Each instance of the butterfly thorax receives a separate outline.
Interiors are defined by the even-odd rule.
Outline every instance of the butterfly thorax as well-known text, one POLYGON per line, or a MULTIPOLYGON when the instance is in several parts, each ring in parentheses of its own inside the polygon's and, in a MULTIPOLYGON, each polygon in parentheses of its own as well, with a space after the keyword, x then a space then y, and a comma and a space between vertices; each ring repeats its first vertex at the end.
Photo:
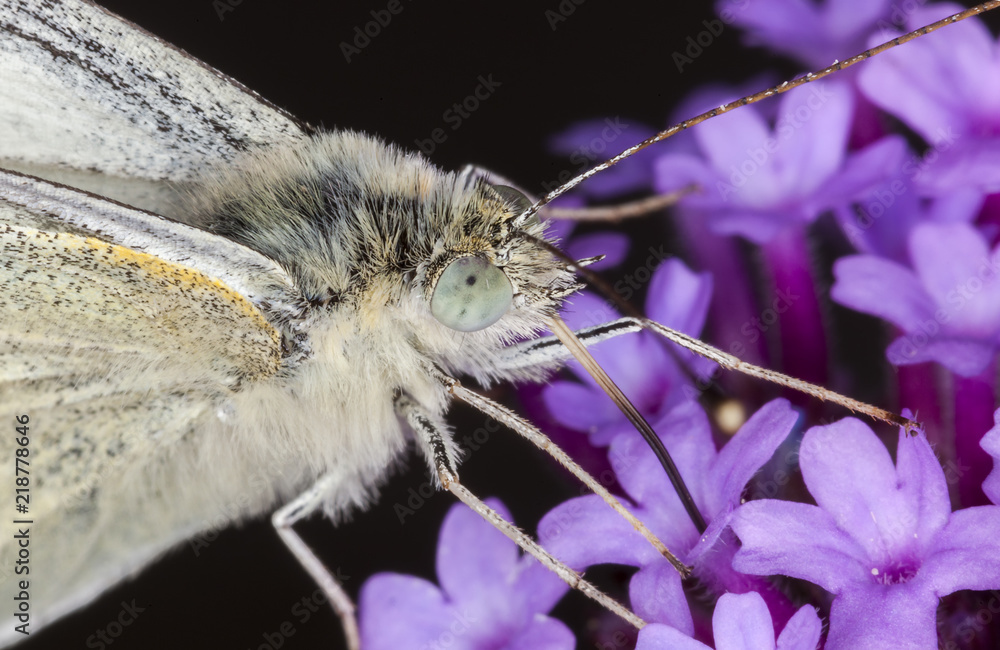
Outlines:
POLYGON ((286 269, 306 301, 302 318, 323 319, 325 314, 353 314, 358 331, 392 330, 444 367, 466 372, 474 366, 480 378, 496 378, 489 359, 510 342, 533 334, 576 286, 571 274, 539 243, 545 229, 537 223, 516 227, 519 210, 481 178, 469 173, 448 173, 430 164, 421 154, 404 151, 356 132, 329 132, 302 141, 298 145, 255 151, 206 182, 196 198, 197 219, 209 230, 259 251, 286 269), (457 332, 439 323, 430 313, 429 304, 440 275, 451 262, 462 257, 477 257, 501 269, 515 290, 511 309, 496 324, 476 332, 457 332))

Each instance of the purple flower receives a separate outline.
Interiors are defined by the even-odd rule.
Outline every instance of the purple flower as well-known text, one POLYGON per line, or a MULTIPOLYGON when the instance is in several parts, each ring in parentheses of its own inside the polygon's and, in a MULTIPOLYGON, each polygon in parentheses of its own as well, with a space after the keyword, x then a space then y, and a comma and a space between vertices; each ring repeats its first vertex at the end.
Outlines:
POLYGON ((894 262, 867 255, 843 258, 834 265, 836 283, 830 292, 834 300, 848 307, 884 318, 906 332, 888 347, 887 356, 892 363, 899 365, 936 361, 960 375, 973 376, 983 371, 993 360, 1000 344, 1000 246, 990 250, 984 237, 973 227, 964 223, 944 224, 924 223, 913 228, 909 240, 909 256, 913 270, 894 262))
MULTIPOLYGON (((531 558, 520 556, 516 545, 477 514, 462 504, 456 504, 449 512, 442 525, 437 554, 437 572, 441 588, 418 577, 389 573, 376 574, 362 586, 360 598, 360 627, 362 646, 367 650, 389 649, 393 650, 442 648, 477 650, 568 650, 575 647, 575 638, 564 624, 545 615, 566 591, 566 584, 531 558)), ((509 519, 509 513, 497 500, 488 500, 489 505, 509 519)))
POLYGON ((961 589, 990 589, 1000 587, 1000 507, 984 506, 952 512, 944 474, 924 436, 911 437, 900 431, 896 467, 888 452, 868 426, 850 417, 831 425, 812 428, 804 436, 800 451, 800 463, 805 483, 818 505, 772 500, 753 501, 740 507, 730 522, 742 545, 732 562, 735 570, 758 575, 786 575, 811 581, 834 594, 826 648, 937 648, 936 613, 939 598, 961 589))
POLYGON ((983 491, 994 504, 1000 505, 1000 408, 994 412, 994 426, 985 434, 980 443, 981 447, 993 458, 994 464, 993 469, 982 485, 983 491))
POLYGON ((868 36, 879 21, 898 20, 889 7, 894 5, 888 0, 827 0, 823 2, 804 2, 800 0, 722 0, 717 7, 717 12, 724 22, 734 24, 747 31, 747 41, 756 45, 763 45, 804 62, 812 68, 824 67, 863 50, 868 36))
POLYGON ((846 150, 854 102, 850 87, 836 82, 818 82, 786 94, 780 104, 777 120, 772 128, 755 107, 748 107, 708 121, 692 132, 702 156, 680 153, 660 156, 655 167, 657 191, 670 192, 697 183, 703 191, 689 196, 680 203, 686 209, 703 215, 718 234, 739 234, 757 243, 766 243, 783 229, 810 223, 824 211, 847 202, 850 197, 885 174, 884 170, 862 155, 847 156, 846 150))
MULTIPOLYGON (((593 356, 643 413, 654 418, 687 397, 680 388, 688 384, 685 376, 661 340, 649 333, 641 332, 606 341, 592 349, 593 356)), ((697 335, 702 328, 712 290, 711 278, 706 274, 692 273, 681 261, 669 259, 653 270, 658 261, 658 252, 654 247, 645 265, 629 274, 615 286, 626 299, 646 282, 649 286, 645 313, 652 319, 688 334, 697 335)), ((550 413, 563 426, 590 434, 592 444, 605 446, 619 433, 634 430, 618 409, 589 376, 574 361, 568 365, 583 382, 555 381, 544 389, 543 398, 550 413)), ((563 316, 573 329, 605 323, 618 317, 617 313, 603 301, 587 292, 573 297, 563 316)), ((709 375, 715 364, 680 350, 675 358, 689 360, 689 364, 699 376, 709 375)))
MULTIPOLYGON (((570 127, 565 131, 550 138, 548 148, 552 153, 567 156, 574 168, 563 172, 559 179, 560 183, 616 155, 626 148, 654 134, 656 130, 646 125, 616 116, 603 119, 580 122, 570 127)), ((652 181, 651 162, 656 153, 653 149, 647 149, 598 175, 582 185, 577 191, 588 197, 599 197, 646 190, 652 181)))
MULTIPOLYGON (((1000 187, 1000 48, 982 22, 976 18, 949 27, 930 39, 920 39, 875 58, 860 73, 858 82, 862 92, 880 108, 896 116, 924 138, 932 148, 925 156, 917 181, 929 191, 939 195, 959 189, 973 188, 987 192, 996 192, 1000 187)), ((908 18, 907 29, 914 29, 961 10, 957 5, 941 4, 915 10, 908 18)))
MULTIPOLYGON (((718 600, 713 617, 713 630, 716 650, 816 650, 822 630, 822 625, 813 607, 809 605, 802 606, 784 627, 776 642, 771 616, 763 598, 756 591, 743 594, 724 594, 718 600)), ((640 631, 636 650, 705 650, 710 648, 677 629, 667 625, 654 623, 647 626, 640 631)))
MULTIPOLYGON (((890 178, 876 178, 872 185, 856 195, 850 205, 836 206, 835 215, 849 241, 859 252, 873 255, 907 265, 909 258, 907 247, 910 233, 914 227, 923 222, 973 222, 983 205, 983 195, 975 190, 957 191, 931 199, 921 196, 919 189, 913 185, 913 177, 918 171, 921 161, 906 145, 902 137, 893 135, 885 137, 865 150, 861 155, 872 157, 869 164, 894 172, 890 178)), ((858 165, 858 169, 863 172, 869 165, 858 165)))
MULTIPOLYGON (((745 486, 790 432, 799 417, 784 400, 774 400, 757 411, 721 451, 716 451, 707 417, 696 402, 684 402, 654 425, 677 465, 699 509, 710 525, 704 535, 698 534, 653 453, 640 437, 626 434, 616 437, 608 452, 622 487, 635 504, 631 510, 681 559, 694 567, 696 575, 718 594, 727 591, 743 592, 758 588, 757 582, 734 573, 729 566, 732 543, 718 543, 741 499, 745 486)), ((676 572, 646 541, 596 496, 590 495, 565 502, 548 513, 538 525, 542 544, 567 564, 578 569, 595 564, 614 563, 641 567, 630 584, 631 600, 637 614, 649 620, 667 623, 690 634, 691 621, 676 572)))

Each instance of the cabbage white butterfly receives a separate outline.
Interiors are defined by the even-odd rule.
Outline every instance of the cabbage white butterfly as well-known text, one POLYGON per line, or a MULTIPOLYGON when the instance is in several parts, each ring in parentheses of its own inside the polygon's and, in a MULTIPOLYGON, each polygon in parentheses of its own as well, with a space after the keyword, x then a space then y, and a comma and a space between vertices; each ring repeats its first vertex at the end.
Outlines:
MULTIPOLYGON (((500 92, 503 88, 502 84, 506 84, 501 74, 497 73, 485 72, 485 79, 483 74, 475 74, 470 81, 471 88, 464 95, 460 95, 457 99, 462 102, 466 96, 471 96, 480 101, 476 111, 465 110, 469 117, 463 117, 464 123, 460 128, 454 129, 454 133, 444 133, 449 137, 440 143, 436 141, 441 138, 435 138, 434 133, 439 129, 450 128, 455 122, 455 115, 458 111, 446 116, 448 108, 451 104, 445 104, 444 108, 440 110, 440 121, 443 127, 432 120, 425 131, 415 131, 410 133, 411 137, 398 137, 397 140, 408 144, 411 139, 415 141, 426 141, 428 137, 438 145, 440 145, 438 153, 444 156, 448 142, 454 143, 460 135, 465 138, 465 133, 473 134, 472 128, 475 123, 475 119, 484 114, 491 105, 489 101, 495 99, 499 100, 502 96, 500 92), (483 86, 487 88, 479 92, 483 86), (484 98, 479 95, 486 95, 484 98)), ((563 11, 560 4, 560 16, 566 19, 554 22, 542 12, 539 12, 538 21, 543 23, 545 29, 550 31, 554 25, 555 29, 552 33, 558 35, 572 25, 571 21, 583 16, 585 7, 577 7, 571 11, 563 11)), ((350 65, 357 65, 362 61, 363 57, 375 51, 376 46, 387 41, 394 34, 389 29, 393 23, 383 26, 384 31, 376 38, 383 40, 373 40, 377 37, 372 35, 372 42, 356 55, 350 65)), ((416 94, 411 92, 404 102, 403 98, 388 102, 398 114, 400 106, 408 106, 417 100, 416 94)), ((227 21, 235 21, 239 14, 252 7, 237 5, 232 7, 234 11, 223 14, 225 18, 223 25, 227 21)), ((399 15, 401 20, 410 15, 418 8, 407 6, 405 11, 399 15)), ((535 100, 536 105, 543 106, 548 105, 548 101, 541 97, 536 95, 535 100)), ((510 168, 495 164, 489 161, 485 161, 489 167, 499 169, 510 168)), ((341 94, 348 97, 356 97, 359 93, 343 91, 341 94)), ((508 143, 516 141, 510 138, 500 138, 500 142, 508 143)), ((337 119, 347 123, 347 119, 340 116, 334 110, 333 114, 337 115, 337 119)), ((436 157, 439 162, 447 165, 447 159, 436 157)), ((363 121, 351 126, 366 127, 363 121)), ((312 83, 309 90, 315 90, 316 81, 312 83)), ((541 178, 546 178, 545 172, 535 176, 541 178)), ((523 104, 523 100, 515 101, 515 105, 523 104)), ((294 603, 294 599, 288 605, 289 610, 294 603)), ((479 156, 472 156, 465 159, 481 158, 479 156)), ((338 93, 344 88, 338 84, 338 93)), ((534 49, 533 53, 537 58, 538 52, 534 49)), ((123 636, 122 643, 124 644, 127 637, 123 636)), ((129 632, 131 632, 138 627, 131 627, 129 632)), ((142 620, 141 616, 136 618, 137 621, 142 620)), ((345 30, 349 37, 351 32, 345 30)), ((351 24, 349 20, 343 24, 351 24)), ((657 21, 649 21, 654 25, 657 21)), ((677 42, 681 42, 684 40, 679 38, 677 42)), ((504 34, 511 34, 508 32, 500 32, 504 34)), ((663 57, 664 61, 670 57, 663 57)), ((507 46, 511 45, 508 39, 507 46)), ((368 20, 364 19, 366 25, 368 20)), ((400 21, 395 24, 402 24, 400 21)), ((701 33, 699 29, 696 33, 701 33)), ((641 39, 636 39, 641 43, 641 39)), ((394 50, 399 51, 394 46, 394 50)), ((139 606, 143 606, 140 601, 139 606)), ((155 610, 154 606, 151 610, 155 610)))

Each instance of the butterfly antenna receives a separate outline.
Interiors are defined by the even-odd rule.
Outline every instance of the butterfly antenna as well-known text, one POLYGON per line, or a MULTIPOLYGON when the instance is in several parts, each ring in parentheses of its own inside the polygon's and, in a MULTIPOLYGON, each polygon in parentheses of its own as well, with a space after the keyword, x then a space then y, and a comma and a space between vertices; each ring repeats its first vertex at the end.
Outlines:
POLYGON ((739 108, 788 91, 852 66, 874 56, 946 26, 1000 7, 1000 0, 983 3, 890 40, 843 61, 838 61, 823 69, 730 102, 672 126, 630 147, 608 160, 582 173, 556 188, 527 208, 514 222, 515 226, 522 224, 541 208, 586 180, 651 145, 666 139, 697 124, 739 108))

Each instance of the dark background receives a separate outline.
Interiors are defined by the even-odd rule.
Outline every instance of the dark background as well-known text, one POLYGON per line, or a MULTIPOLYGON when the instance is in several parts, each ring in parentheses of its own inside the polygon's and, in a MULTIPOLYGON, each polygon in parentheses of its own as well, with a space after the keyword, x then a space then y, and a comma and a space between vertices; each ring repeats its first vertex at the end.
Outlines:
MULTIPOLYGON (((399 1, 404 9, 348 64, 339 46, 373 18, 368 12, 386 9, 387 1, 313 3, 266 0, 184 1, 147 3, 105 2, 106 6, 227 73, 309 123, 364 130, 409 147, 441 127, 448 136, 430 157, 442 167, 455 168, 473 162, 497 171, 534 192, 572 164, 546 154, 546 139, 579 119, 619 117, 626 123, 662 126, 675 103, 698 84, 715 80, 736 82, 776 67, 762 52, 739 48, 739 33, 728 26, 681 74, 671 59, 715 17, 708 2, 621 3, 598 0, 553 0, 520 4, 399 1), (474 92, 480 75, 501 85, 454 131, 442 113, 474 92), (547 11, 558 13, 568 14, 552 28, 547 11)), ((317 589, 284 548, 266 520, 226 531, 197 556, 186 545, 90 606, 31 638, 24 648, 100 647, 92 635, 119 617, 122 601, 147 608, 108 648, 259 648, 288 621, 296 634, 280 640, 283 648, 337 647, 342 641, 338 621, 325 609, 303 624, 291 612, 293 605, 317 589)), ((339 567, 353 596, 371 573, 389 570, 431 578, 438 525, 453 500, 449 495, 435 495, 401 526, 392 507, 425 482, 423 462, 412 456, 409 473, 395 476, 376 507, 336 530, 321 517, 298 528, 330 567, 339 567)), ((531 530, 543 513, 578 490, 539 452, 502 430, 461 467, 463 478, 480 496, 500 496, 511 508, 516 521, 531 530)), ((575 595, 560 608, 584 646, 591 647, 581 633, 594 610, 575 595)), ((453 421, 466 433, 483 424, 483 416, 456 408, 453 421)), ((655 228, 647 236, 664 239, 669 234, 655 228)), ((511 391, 497 390, 493 395, 509 400, 511 391)), ((785 63, 783 74, 798 72, 785 63)))

